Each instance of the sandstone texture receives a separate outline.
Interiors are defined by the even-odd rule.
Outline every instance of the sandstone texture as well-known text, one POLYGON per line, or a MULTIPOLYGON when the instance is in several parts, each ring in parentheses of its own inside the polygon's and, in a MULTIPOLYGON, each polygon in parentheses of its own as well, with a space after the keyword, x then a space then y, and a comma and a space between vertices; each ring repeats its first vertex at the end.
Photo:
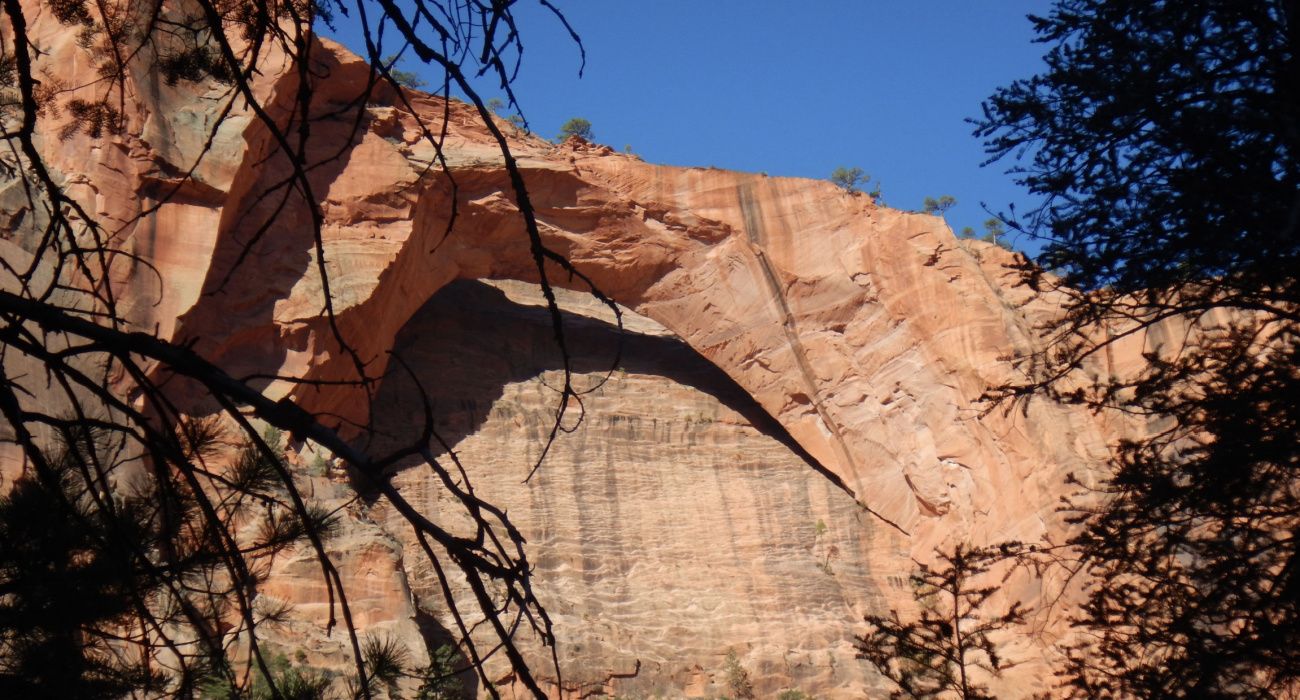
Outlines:
MULTIPOLYGON (((573 289, 563 297, 576 383, 587 388, 582 422, 560 438, 535 476, 526 481, 554 413, 559 357, 536 287, 538 276, 499 150, 470 107, 409 92, 409 109, 384 86, 360 109, 352 102, 368 73, 364 61, 321 40, 309 162, 311 187, 323 213, 323 261, 318 260, 305 206, 281 193, 290 165, 246 109, 222 115, 226 86, 164 85, 155 76, 137 75, 125 135, 43 140, 46 157, 83 204, 112 225, 119 246, 139 257, 117 261, 112 271, 138 327, 188 344, 235 375, 264 375, 264 391, 346 424, 374 422, 374 449, 421 426, 420 386, 433 401, 435 421, 483 496, 505 507, 527 537, 542 599, 556 622, 565 698, 598 695, 701 697, 722 694, 724 657, 734 651, 764 698, 795 687, 819 697, 884 696, 888 688, 852 651, 863 613, 913 610, 908 574, 940 546, 1008 540, 1061 542, 1066 531, 1057 507, 1067 472, 1087 480, 1113 441, 1133 427, 1038 399, 1011 410, 990 410, 979 398, 988 387, 1020 377, 1015 362, 1036 350, 1034 326, 1055 313, 1060 302, 1019 284, 1012 253, 981 242, 959 241, 938 217, 892 210, 826 182, 706 169, 657 166, 580 140, 554 145, 507 127, 546 242, 628 311, 621 360, 614 366, 618 328, 578 281, 553 270, 552 282, 573 289), (334 381, 356 374, 324 318, 323 267, 341 335, 381 382, 372 401, 360 389, 272 380, 275 375, 334 381), (445 174, 422 129, 441 129, 448 113, 445 174)), ((335 545, 366 630, 388 631, 414 646, 434 645, 449 623, 419 548, 384 502, 358 501, 311 446, 294 445, 302 476, 320 499, 345 507, 347 529, 335 545)), ((294 603, 301 619, 279 634, 321 664, 342 663, 341 640, 324 636, 318 572, 304 559, 282 563, 265 595, 294 603)), ((1006 596, 1040 607, 1039 632, 1006 640, 1018 665, 994 686, 1004 698, 1038 693, 1055 633, 1045 602, 1063 583, 1019 575, 1004 582, 1006 596)), ((71 38, 45 17, 35 22, 49 65, 66 65, 70 83, 87 71, 71 38)), ((404 493, 437 520, 442 496, 434 476, 411 467, 393 477, 404 493)), ((11 227, 0 242, 7 261, 29 246, 35 214, 4 192, 11 227)), ((296 92, 296 78, 269 56, 255 88, 271 108, 296 92)), ((1144 341, 1136 339, 1095 371, 1135 367, 1144 341)), ((508 686, 508 668, 494 658, 492 671, 508 686)), ((528 648, 545 678, 546 651, 528 648)))

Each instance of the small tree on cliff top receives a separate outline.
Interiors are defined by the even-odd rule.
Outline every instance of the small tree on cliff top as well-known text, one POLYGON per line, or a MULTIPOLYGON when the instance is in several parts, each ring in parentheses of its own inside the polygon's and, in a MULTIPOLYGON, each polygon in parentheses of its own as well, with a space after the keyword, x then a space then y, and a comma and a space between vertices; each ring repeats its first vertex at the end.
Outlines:
MULTIPOLYGON (((395 67, 399 58, 395 55, 384 58, 384 66, 388 69, 390 78, 397 84, 409 89, 417 90, 427 87, 427 82, 416 73, 412 71, 402 70, 395 67)), ((491 108, 491 100, 489 100, 489 108, 491 108)))
POLYGON ((831 174, 829 178, 831 182, 848 192, 855 193, 860 191, 860 186, 864 185, 872 178, 859 167, 848 168, 843 166, 838 166, 831 174))
POLYGON ((956 199, 950 195, 942 195, 936 199, 928 196, 924 198, 922 210, 924 213, 938 215, 942 216, 946 211, 957 204, 956 199))
POLYGON ((584 118, 578 117, 574 117, 565 122, 561 127, 557 140, 562 141, 575 136, 589 142, 594 140, 593 132, 591 122, 584 118))

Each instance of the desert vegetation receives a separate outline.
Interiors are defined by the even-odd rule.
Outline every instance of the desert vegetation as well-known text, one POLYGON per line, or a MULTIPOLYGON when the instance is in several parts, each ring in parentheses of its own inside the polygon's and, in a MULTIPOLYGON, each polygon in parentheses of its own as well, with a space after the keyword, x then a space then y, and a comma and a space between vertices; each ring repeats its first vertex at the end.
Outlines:
POLYGON ((576 137, 586 141, 591 141, 595 138, 591 122, 585 118, 575 117, 568 120, 561 126, 557 141, 563 141, 571 137, 576 137))

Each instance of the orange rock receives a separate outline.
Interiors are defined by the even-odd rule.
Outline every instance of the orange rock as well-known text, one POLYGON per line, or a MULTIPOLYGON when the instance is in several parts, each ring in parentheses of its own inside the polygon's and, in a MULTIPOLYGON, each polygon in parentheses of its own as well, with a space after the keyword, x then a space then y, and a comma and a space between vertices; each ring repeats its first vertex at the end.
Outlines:
MULTIPOLYGON (((985 388, 1018 377, 1013 361, 1036 350, 1034 326, 1054 315, 1061 300, 1031 292, 1008 268, 1014 254, 988 244, 957 240, 939 217, 893 210, 820 181, 658 165, 573 139, 558 146, 516 132, 511 139, 546 244, 563 255, 647 330, 628 341, 644 362, 588 398, 584 427, 563 437, 537 479, 522 486, 555 396, 536 380, 556 368, 546 336, 488 287, 447 286, 457 280, 537 281, 538 275, 498 147, 466 106, 416 94, 409 112, 382 86, 358 112, 352 102, 367 70, 362 60, 321 39, 312 131, 310 185, 324 219, 322 264, 302 199, 279 200, 291 163, 273 147, 266 128, 241 108, 220 120, 219 85, 160 85, 155 76, 133 75, 126 136, 45 138, 41 148, 79 201, 110 224, 120 246, 147 264, 116 260, 111 273, 135 324, 193 347, 235 375, 285 375, 307 380, 355 379, 355 368, 324 319, 321 267, 326 270, 339 332, 375 377, 384 376, 394 346, 444 366, 420 365, 418 374, 457 409, 438 413, 483 493, 508 507, 532 542, 540 596, 556 616, 562 662, 574 668, 569 686, 655 693, 720 692, 722 658, 735 649, 764 696, 795 685, 821 697, 847 697, 880 688, 880 679, 853 658, 853 636, 864 613, 912 606, 906 574, 940 544, 1064 538, 1057 507, 1066 472, 1089 473, 1106 458, 1108 445, 1134 427, 1037 399, 1018 411, 984 411, 985 388), (448 109, 445 174, 420 126, 440 127, 448 109), (655 364, 656 347, 681 362, 655 364), (465 303, 447 311, 443 289, 465 303)), ((350 517, 343 559, 363 627, 391 629, 415 645, 418 615, 442 615, 430 574, 398 518, 379 505, 369 525, 350 517)), ((375 408, 359 388, 271 381, 264 390, 345 424, 375 421, 409 430, 412 388, 390 372, 375 408)), ((1013 641, 1020 664, 998 688, 1000 698, 1040 691, 1050 637, 1024 638, 1013 641)), ((69 35, 46 17, 34 23, 46 66, 58 66, 72 85, 91 74, 69 35)), ((319 596, 310 565, 282 564, 265 593, 309 610, 319 596)), ((592 304, 570 299, 572 338, 584 382, 604 376, 584 342, 609 331, 584 318, 592 304)), ((271 55, 254 88, 272 109, 297 87, 281 56, 271 55)), ((440 487, 413 470, 397 480, 435 518, 440 487)), ((1015 581, 1006 597, 1056 594, 1062 583, 1015 581)), ((1122 369, 1141 362, 1137 343, 1114 363, 1122 369)), ((551 283, 586 291, 555 268, 551 283)), ((325 638, 310 638, 321 659, 332 659, 325 638)), ((41 129, 52 135, 60 123, 51 115, 41 129)))

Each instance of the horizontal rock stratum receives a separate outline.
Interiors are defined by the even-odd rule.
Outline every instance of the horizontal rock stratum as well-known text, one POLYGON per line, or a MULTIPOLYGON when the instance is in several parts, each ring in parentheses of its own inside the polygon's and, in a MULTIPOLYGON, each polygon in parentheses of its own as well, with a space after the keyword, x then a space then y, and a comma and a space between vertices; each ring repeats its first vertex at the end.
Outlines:
MULTIPOLYGON (((362 440, 354 425, 374 425, 382 436, 420 430, 419 383, 433 400, 435 417, 482 495, 506 508, 530 542, 538 596, 554 616, 566 698, 605 693, 700 697, 724 692, 724 657, 734 651, 763 698, 792 687, 826 698, 885 694, 884 681, 853 656, 863 614, 915 609, 908 574, 938 547, 1009 540, 1061 543, 1067 531, 1057 508, 1069 472, 1087 480, 1128 426, 1038 398, 1004 411, 980 401, 987 388, 1021 378, 1016 362, 1037 350, 1035 329, 1060 303, 1021 284, 1015 254, 992 245, 956 239, 941 218, 891 209, 823 181, 651 164, 578 139, 554 145, 501 123, 531 198, 543 241, 628 312, 622 336, 579 280, 553 268, 550 282, 572 288, 562 298, 576 383, 600 388, 584 396, 584 421, 560 438, 534 478, 524 482, 546 436, 559 368, 548 317, 537 305, 538 272, 500 150, 471 106, 380 85, 363 105, 355 100, 370 73, 365 61, 322 39, 313 53, 313 118, 305 159, 312 194, 323 216, 320 261, 307 206, 284 194, 292 166, 263 124, 245 109, 223 114, 225 85, 165 84, 157 75, 133 75, 124 135, 45 137, 43 154, 84 207, 110 225, 125 256, 113 264, 114 281, 135 325, 191 347, 237 376, 260 376, 267 396, 289 399, 362 440), (379 381, 374 402, 354 385, 355 366, 324 317, 324 269, 339 335, 379 381), (440 154, 425 136, 447 128, 440 154), (621 336, 622 364, 608 374, 621 336), (412 372, 390 367, 393 350, 412 372)), ((386 630, 420 650, 449 627, 418 545, 384 503, 355 503, 348 488, 308 469, 311 447, 299 445, 304 481, 322 501, 348 505, 345 530, 335 545, 363 630, 386 630)), ((324 599, 309 551, 280 566, 263 594, 293 602, 300 618, 270 637, 306 649, 311 662, 342 667, 343 642, 323 632, 324 599)), ((1003 639, 1017 666, 991 684, 1002 698, 1039 692, 1063 612, 1039 606, 1034 630, 1003 639)), ((69 85, 89 75, 72 36, 47 17, 33 23, 48 66, 63 65, 69 85)), ((40 218, 10 192, 2 200, 12 226, 0 243, 6 260, 21 260, 40 218)), ((297 93, 297 76, 271 55, 254 87, 272 115, 297 93)), ((430 474, 406 469, 393 480, 432 519, 440 518, 439 486, 430 474)), ((1030 579, 1024 572, 1005 581, 1000 599, 1037 604, 1060 593, 1062 581, 1030 579)), ((1095 371, 1123 371, 1141 361, 1137 345, 1121 347, 1095 371)), ((493 675, 509 685, 509 666, 494 657, 493 675)), ((49 115, 42 127, 51 136, 68 116, 49 115)), ((527 651, 545 678, 547 651, 527 651)))

